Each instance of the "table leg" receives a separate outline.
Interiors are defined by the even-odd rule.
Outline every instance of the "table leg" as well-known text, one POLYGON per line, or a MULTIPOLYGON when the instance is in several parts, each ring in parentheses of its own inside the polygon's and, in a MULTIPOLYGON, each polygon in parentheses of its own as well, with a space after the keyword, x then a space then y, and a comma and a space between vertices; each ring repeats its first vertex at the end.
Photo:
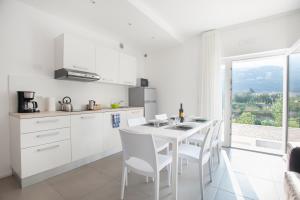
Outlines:
POLYGON ((173 200, 177 200, 178 198, 178 142, 177 140, 172 142, 172 158, 173 156, 172 165, 172 192, 173 200))

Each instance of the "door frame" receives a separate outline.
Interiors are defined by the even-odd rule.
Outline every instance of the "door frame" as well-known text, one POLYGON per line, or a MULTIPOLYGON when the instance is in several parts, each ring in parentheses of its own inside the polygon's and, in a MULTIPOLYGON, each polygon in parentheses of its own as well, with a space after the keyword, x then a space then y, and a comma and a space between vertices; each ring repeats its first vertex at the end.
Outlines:
MULTIPOLYGON (((284 56, 285 58, 286 64, 283 68, 283 103, 282 126, 282 151, 283 155, 286 151, 286 149, 288 138, 288 120, 287 116, 288 106, 288 61, 290 49, 280 49, 276 50, 250 54, 228 57, 224 57, 222 60, 222 64, 225 65, 225 76, 224 83, 225 81, 224 94, 224 138, 223 147, 232 147, 232 62, 239 61, 251 59, 258 59, 266 57, 279 56, 284 56)), ((300 39, 299 42, 300 45, 300 39)))

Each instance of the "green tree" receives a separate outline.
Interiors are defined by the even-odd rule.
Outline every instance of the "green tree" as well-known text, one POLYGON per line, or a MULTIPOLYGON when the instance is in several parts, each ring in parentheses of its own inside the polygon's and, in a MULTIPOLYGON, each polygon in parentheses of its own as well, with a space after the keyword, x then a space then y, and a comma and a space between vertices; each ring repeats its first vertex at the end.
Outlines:
POLYGON ((275 126, 279 127, 282 126, 282 115, 283 109, 282 100, 283 102, 282 95, 280 98, 276 99, 275 103, 273 104, 271 108, 272 114, 274 118, 275 124, 275 126))
POLYGON ((250 112, 243 112, 236 121, 237 123, 246 124, 255 124, 255 115, 254 115, 250 112))

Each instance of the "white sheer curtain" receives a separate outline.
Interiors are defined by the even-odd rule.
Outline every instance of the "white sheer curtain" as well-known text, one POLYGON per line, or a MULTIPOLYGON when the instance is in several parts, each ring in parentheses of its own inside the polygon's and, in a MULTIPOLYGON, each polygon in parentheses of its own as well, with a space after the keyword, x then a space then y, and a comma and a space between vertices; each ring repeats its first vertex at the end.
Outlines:
POLYGON ((199 85, 198 108, 198 112, 200 116, 205 118, 212 119, 222 119, 222 101, 221 74, 220 69, 221 71, 221 48, 219 35, 218 31, 214 30, 206 32, 201 35, 201 58, 200 62, 199 85))

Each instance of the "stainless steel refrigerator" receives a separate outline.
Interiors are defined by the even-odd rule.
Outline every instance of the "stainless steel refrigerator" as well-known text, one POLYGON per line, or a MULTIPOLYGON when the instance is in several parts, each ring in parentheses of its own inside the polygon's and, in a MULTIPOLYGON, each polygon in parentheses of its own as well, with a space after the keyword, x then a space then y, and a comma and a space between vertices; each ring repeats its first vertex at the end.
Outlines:
POLYGON ((144 108, 145 116, 146 120, 154 119, 156 114, 157 114, 157 109, 156 94, 156 90, 155 88, 141 87, 136 87, 134 88, 129 88, 129 106, 145 107, 144 108))

